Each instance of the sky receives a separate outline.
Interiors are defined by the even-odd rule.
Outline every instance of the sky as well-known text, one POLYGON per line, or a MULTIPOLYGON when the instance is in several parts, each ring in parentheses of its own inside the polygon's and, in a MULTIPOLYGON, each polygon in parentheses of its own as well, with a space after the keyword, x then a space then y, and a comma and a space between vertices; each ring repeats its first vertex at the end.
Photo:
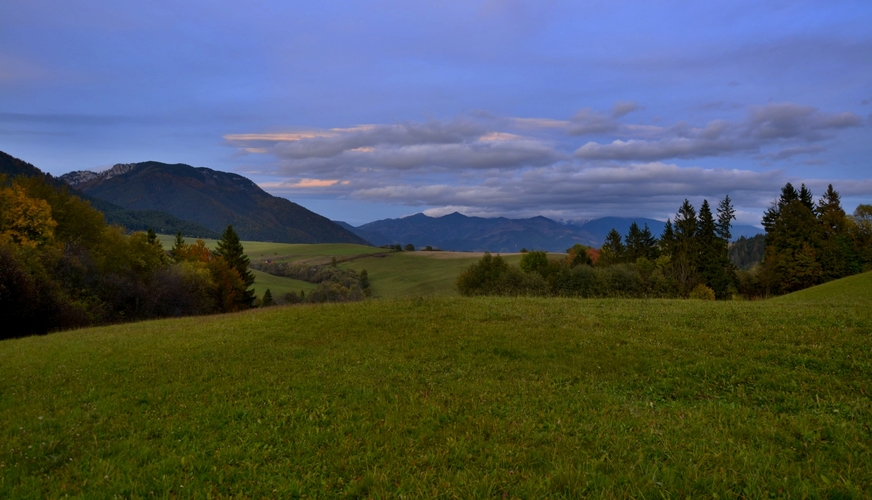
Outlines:
POLYGON ((186 164, 246 175, 273 195, 282 196, 330 218, 356 224, 420 213, 437 216, 457 211, 470 216, 545 217, 572 220, 608 216, 672 218, 685 198, 698 207, 705 198, 713 205, 728 195, 737 209, 738 223, 757 225, 785 182, 808 185, 817 198, 832 182, 849 214, 860 203, 872 203, 872 1, 664 1, 456 0, 247 1, 3 0, 0 4, 0 149, 55 175, 77 170, 103 170, 115 164, 148 161, 186 164))

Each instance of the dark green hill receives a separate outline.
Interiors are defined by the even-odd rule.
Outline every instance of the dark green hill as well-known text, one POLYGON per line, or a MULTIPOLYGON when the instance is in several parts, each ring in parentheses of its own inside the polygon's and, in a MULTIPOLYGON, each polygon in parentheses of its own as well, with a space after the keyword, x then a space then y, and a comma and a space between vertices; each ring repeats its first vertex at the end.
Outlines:
MULTIPOLYGON (((160 210, 128 210, 109 202, 88 195, 74 188, 70 188, 72 194, 90 202, 93 207, 103 213, 107 223, 114 225, 119 225, 131 231, 144 231, 151 228, 160 233, 169 234, 174 234, 180 231, 186 236, 209 238, 217 238, 221 233, 209 229, 197 223, 181 219, 160 210)), ((29 177, 43 176, 49 184, 59 187, 69 188, 67 183, 44 172, 31 164, 0 151, 0 174, 5 174, 11 177, 22 175, 29 177)))
POLYGON ((295 243, 347 243, 368 244, 363 239, 321 216, 285 199, 268 194, 250 180, 240 175, 180 164, 168 164, 157 162, 144 162, 133 164, 120 164, 105 172, 73 172, 60 177, 66 182, 90 195, 131 210, 162 210, 182 219, 194 221, 213 231, 221 231, 231 223, 241 238, 247 240, 295 243))

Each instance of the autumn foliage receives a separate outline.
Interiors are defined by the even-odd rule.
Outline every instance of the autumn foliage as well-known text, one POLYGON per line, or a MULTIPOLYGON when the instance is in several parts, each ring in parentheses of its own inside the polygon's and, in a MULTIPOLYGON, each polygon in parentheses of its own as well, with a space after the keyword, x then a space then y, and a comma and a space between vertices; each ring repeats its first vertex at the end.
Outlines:
MULTIPOLYGON (((210 252, 202 241, 174 248, 170 257, 153 234, 139 233, 128 235, 120 228, 106 224, 101 213, 68 191, 47 184, 44 179, 22 177, 11 179, 0 176, 0 314, 4 319, 3 338, 89 325, 170 316, 177 316, 239 310, 251 306, 250 281, 223 256, 210 252)), ((237 262, 245 262, 239 244, 237 262)))

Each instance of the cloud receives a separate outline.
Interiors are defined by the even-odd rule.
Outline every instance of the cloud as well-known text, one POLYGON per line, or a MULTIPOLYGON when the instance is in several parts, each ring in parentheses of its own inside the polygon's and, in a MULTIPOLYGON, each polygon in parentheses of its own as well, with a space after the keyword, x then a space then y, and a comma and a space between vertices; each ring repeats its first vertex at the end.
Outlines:
POLYGON ((808 141, 816 141, 824 138, 826 133, 838 129, 862 126, 862 118, 852 112, 834 113, 824 113, 813 107, 799 105, 791 103, 779 103, 756 108, 752 110, 751 118, 744 132, 750 134, 759 139, 775 139, 796 138, 808 141))
POLYGON ((227 142, 245 151, 267 151, 280 159, 279 172, 288 175, 325 175, 344 177, 355 174, 398 171, 431 173, 435 170, 457 171, 499 168, 510 169, 546 165, 567 159, 568 155, 557 150, 545 141, 511 132, 489 129, 484 121, 471 119, 460 119, 447 122, 432 121, 391 125, 369 125, 353 127, 266 134, 229 134, 224 137, 227 142))
MULTIPOLYGON (((643 133, 654 137, 648 140, 632 139, 626 140, 616 139, 609 143, 587 142, 573 153, 576 158, 591 160, 654 161, 669 159, 688 159, 758 152, 767 147, 793 143, 813 143, 832 138, 838 130, 863 126, 863 118, 851 112, 827 113, 813 107, 787 103, 776 103, 752 108, 747 119, 740 122, 721 120, 710 121, 705 127, 693 127, 681 122, 669 128, 624 125, 612 127, 609 131, 625 136, 637 136, 643 133)), ((818 152, 825 150, 823 146, 790 147, 783 149, 784 155, 780 158, 775 154, 776 159, 784 159, 794 154, 818 152)), ((589 118, 587 123, 597 123, 589 118)))
POLYGON ((617 101, 614 105, 613 109, 612 116, 616 118, 622 117, 627 114, 633 111, 639 110, 641 107, 637 102, 633 101, 617 101))
POLYGON ((775 160, 782 160, 790 158, 797 155, 807 154, 812 155, 816 154, 825 150, 824 146, 816 145, 811 146, 801 147, 784 148, 770 157, 775 160))
POLYGON ((571 218, 607 215, 645 215, 664 219, 674 214, 682 199, 719 201, 726 193, 747 213, 762 212, 789 177, 781 169, 753 170, 754 163, 780 161, 827 152, 827 141, 848 129, 862 126, 862 120, 851 112, 828 112, 792 103, 778 103, 748 108, 745 118, 708 120, 703 126, 681 121, 665 126, 626 122, 626 116, 641 107, 635 102, 616 102, 608 115, 585 107, 569 119, 501 117, 479 112, 447 120, 362 125, 322 129, 301 129, 283 132, 227 134, 224 140, 239 150, 274 157, 272 175, 285 180, 261 186, 271 191, 306 196, 319 193, 376 203, 429 208, 432 215, 460 211, 469 215, 549 216, 571 218), (713 167, 711 159, 729 158, 731 163, 741 157, 743 168, 713 167), (604 135, 608 140, 579 142, 582 135, 604 135), (696 159, 709 159, 707 166, 679 164, 696 159))
POLYGON ((628 210, 641 211, 643 207, 662 206, 663 213, 672 213, 684 197, 706 197, 718 199, 728 192, 735 199, 759 198, 762 193, 774 194, 783 183, 784 175, 783 171, 758 172, 734 169, 708 169, 655 162, 613 167, 580 168, 568 166, 557 168, 537 168, 482 181, 459 184, 391 184, 353 191, 350 195, 358 199, 377 200, 388 200, 412 206, 423 205, 442 207, 476 207, 493 211, 530 213, 571 209, 577 213, 594 211, 609 206, 613 211, 617 206, 624 213, 628 210), (627 199, 635 200, 628 208, 627 199))

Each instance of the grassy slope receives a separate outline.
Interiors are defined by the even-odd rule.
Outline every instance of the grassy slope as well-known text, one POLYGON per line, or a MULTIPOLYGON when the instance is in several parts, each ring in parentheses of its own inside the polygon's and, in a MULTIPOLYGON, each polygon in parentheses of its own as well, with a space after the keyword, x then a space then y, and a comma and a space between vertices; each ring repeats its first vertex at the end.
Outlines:
MULTIPOLYGON (((385 298, 448 296, 456 296, 455 284, 458 274, 481 259, 481 254, 444 252, 401 252, 366 257, 343 263, 340 267, 347 267, 359 271, 366 269, 373 287, 375 297, 385 298)), ((507 262, 516 264, 520 261, 520 254, 505 255, 507 262)))
POLYGON ((872 272, 868 272, 862 274, 836 280, 817 286, 772 299, 777 302, 800 302, 804 301, 825 302, 836 302, 849 301, 859 297, 863 297, 872 298, 872 272))
MULTIPOLYGON (((315 244, 311 245, 244 241, 242 243, 246 253, 252 262, 265 260, 307 262, 318 264, 328 264, 334 256, 338 259, 348 258, 354 256, 384 252, 384 249, 352 244, 315 244)), ((269 288, 275 300, 280 300, 283 295, 292 291, 298 293, 302 290, 308 292, 318 286, 303 281, 271 275, 257 271, 253 271, 255 278, 254 290, 259 298, 269 288)), ((157 235, 165 249, 171 249, 174 243, 175 235, 157 235)), ((217 240, 205 239, 207 247, 213 249, 217 247, 217 240)), ((186 243, 194 243, 195 239, 187 238, 186 243)))
POLYGON ((263 309, 232 315, 146 322, 0 342, 0 497, 128 497, 196 495, 291 498, 299 495, 318 496, 507 497, 528 498, 705 496, 862 497, 872 491, 872 303, 868 278, 857 276, 859 292, 837 302, 805 300, 734 302, 468 298, 432 298, 263 309))
MULTIPOLYGON (((345 267, 360 271, 366 268, 376 297, 387 298, 444 296, 456 296, 455 281, 459 273, 482 258, 480 253, 440 252, 388 252, 380 248, 349 244, 322 244, 310 245, 243 241, 243 247, 252 262, 267 260, 279 262, 302 262, 314 264, 329 264, 333 256, 345 267)), ((256 272, 255 291, 259 297, 269 287, 275 298, 290 291, 311 290, 314 286, 295 280, 256 272)), ((165 249, 172 248, 174 236, 158 235, 165 249)), ((520 260, 520 254, 509 254, 504 256, 508 262, 516 265, 520 260)), ((207 246, 214 249, 218 240, 204 240, 207 246)))

